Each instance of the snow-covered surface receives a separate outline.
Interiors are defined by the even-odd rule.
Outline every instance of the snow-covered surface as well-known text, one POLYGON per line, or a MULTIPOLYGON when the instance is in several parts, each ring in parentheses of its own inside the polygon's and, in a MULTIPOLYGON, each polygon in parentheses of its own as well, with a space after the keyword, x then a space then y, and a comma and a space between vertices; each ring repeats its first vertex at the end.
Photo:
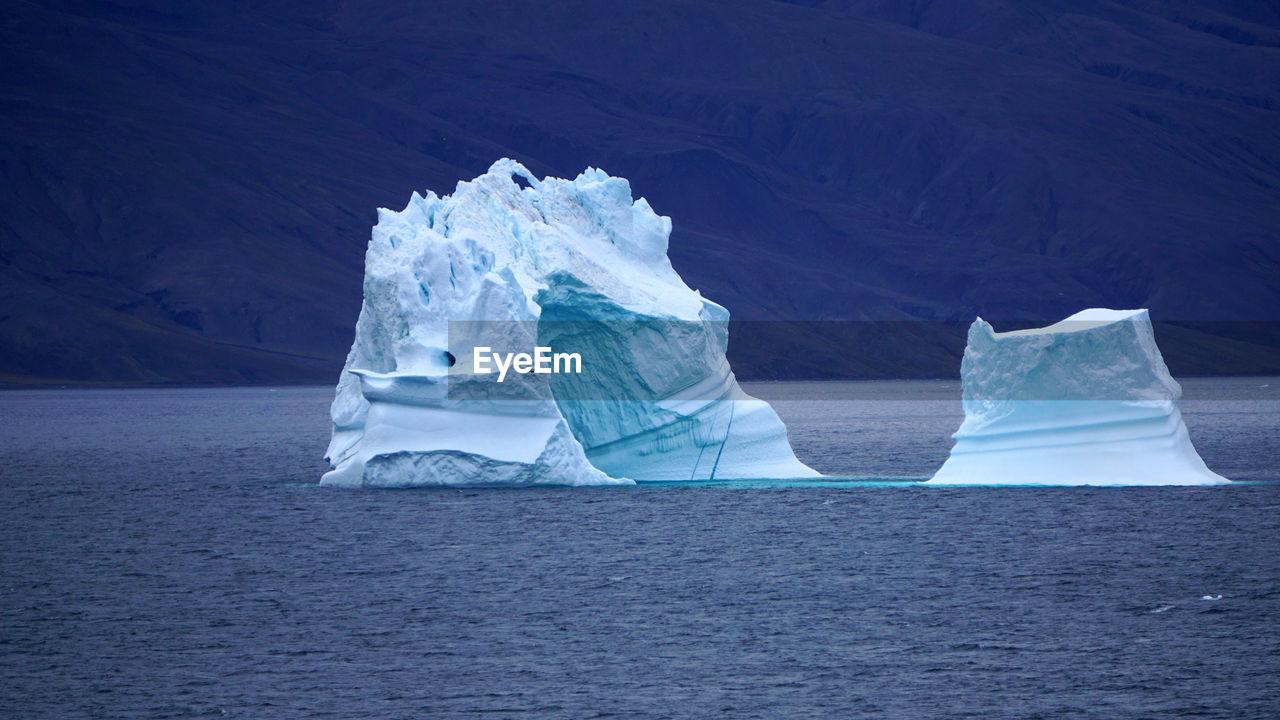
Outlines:
POLYGON ((725 361, 728 312, 685 285, 666 257, 670 219, 656 215, 644 199, 632 200, 629 182, 590 168, 574 180, 536 179, 522 165, 504 158, 475 180, 458 184, 452 196, 414 195, 403 212, 381 211, 367 251, 363 304, 353 344, 332 405, 333 437, 326 456, 334 469, 323 477, 322 484, 392 486, 514 484, 604 484, 648 480, 817 476, 795 458, 780 420, 768 405, 743 393, 725 361), (499 352, 531 352, 536 344, 583 353, 582 374, 497 376, 473 373, 472 348, 485 345, 499 352))
POLYGON ((1098 308, 1093 308, 1078 312, 1063 320, 1043 328, 1035 328, 993 333, 997 337, 1008 337, 1032 335, 1056 334, 1078 332, 1132 318, 1136 315, 1147 312, 1143 310, 1117 310, 1098 308))
POLYGON ((965 419, 954 436, 956 442, 947 461, 929 482, 940 484, 1151 485, 1193 485, 1228 482, 1208 469, 1192 445, 1178 407, 1182 389, 1171 377, 1157 348, 1147 310, 1089 309, 1045 328, 999 333, 979 317, 971 326, 961 368, 965 419))

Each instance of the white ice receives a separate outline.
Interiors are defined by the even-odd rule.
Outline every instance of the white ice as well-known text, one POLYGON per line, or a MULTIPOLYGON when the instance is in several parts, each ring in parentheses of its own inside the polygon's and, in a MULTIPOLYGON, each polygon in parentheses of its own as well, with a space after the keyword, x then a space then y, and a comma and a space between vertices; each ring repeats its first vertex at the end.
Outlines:
POLYGON ((1044 328, 998 333, 979 317, 970 327, 961 369, 965 418, 954 437, 956 442, 948 459, 929 482, 939 484, 1135 485, 1203 485, 1229 482, 1208 469, 1192 445, 1178 405, 1182 390, 1170 375, 1156 345, 1147 310, 1089 309, 1044 328))
POLYGON ((783 424, 770 407, 741 391, 726 361, 728 312, 685 285, 666 257, 671 221, 654 213, 645 199, 633 200, 628 182, 591 168, 573 180, 537 179, 517 162, 504 159, 448 196, 414 194, 403 212, 381 210, 367 251, 363 303, 352 346, 332 404, 333 436, 326 456, 333 468, 321 483, 348 486, 613 484, 644 480, 817 476, 793 456, 783 424), (473 372, 472 349, 484 345, 502 352, 531 352, 535 345, 582 352, 582 374, 490 376, 473 372))

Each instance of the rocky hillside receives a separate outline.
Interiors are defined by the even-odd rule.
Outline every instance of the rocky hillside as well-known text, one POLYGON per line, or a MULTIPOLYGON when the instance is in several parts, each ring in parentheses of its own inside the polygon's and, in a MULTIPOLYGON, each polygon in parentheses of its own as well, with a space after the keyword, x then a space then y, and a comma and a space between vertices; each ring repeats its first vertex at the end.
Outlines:
POLYGON ((540 173, 571 177, 590 164, 631 179, 634 191, 674 221, 671 256, 685 279, 750 323, 731 352, 745 376, 953 376, 964 326, 976 313, 997 323, 1053 321, 1086 306, 1151 307, 1175 373, 1280 371, 1280 5, 1274 2, 1013 2, 676 2, 616 3, 163 2, 12 2, 0 16, 0 117, 0 382, 332 382, 350 343, 360 297, 363 252, 378 206, 402 208, 414 188, 444 191, 508 155, 540 173), (816 353, 832 363, 792 363, 816 353))

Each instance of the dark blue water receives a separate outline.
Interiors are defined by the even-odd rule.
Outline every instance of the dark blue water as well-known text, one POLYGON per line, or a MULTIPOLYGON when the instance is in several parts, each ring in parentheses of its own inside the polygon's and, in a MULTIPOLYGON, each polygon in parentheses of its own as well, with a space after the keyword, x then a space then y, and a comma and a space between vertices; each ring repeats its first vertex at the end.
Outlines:
POLYGON ((314 488, 327 435, 328 389, 0 392, 0 718, 1276 718, 1280 704, 1280 381, 1189 381, 1184 409, 1194 442, 1213 469, 1251 484, 1213 488, 923 488, 901 480, 926 476, 943 461, 959 413, 955 383, 755 386, 788 421, 799 456, 826 472, 898 480, 824 487, 656 487, 593 489, 349 491, 314 488))

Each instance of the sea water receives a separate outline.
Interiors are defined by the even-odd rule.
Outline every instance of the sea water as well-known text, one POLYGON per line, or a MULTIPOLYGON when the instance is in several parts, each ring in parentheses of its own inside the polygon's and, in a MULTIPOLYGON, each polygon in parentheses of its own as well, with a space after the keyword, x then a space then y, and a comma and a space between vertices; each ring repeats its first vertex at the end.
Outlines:
POLYGON ((633 488, 359 491, 318 488, 331 388, 5 391, 0 404, 0 718, 334 718, 1050 718, 1275 718, 1280 703, 1280 379, 1188 379, 1182 408, 1193 441, 1210 468, 1242 484, 1207 488, 932 488, 919 486, 944 460, 961 415, 956 382, 790 383, 745 385, 779 411, 800 459, 837 480, 647 485, 633 488))

